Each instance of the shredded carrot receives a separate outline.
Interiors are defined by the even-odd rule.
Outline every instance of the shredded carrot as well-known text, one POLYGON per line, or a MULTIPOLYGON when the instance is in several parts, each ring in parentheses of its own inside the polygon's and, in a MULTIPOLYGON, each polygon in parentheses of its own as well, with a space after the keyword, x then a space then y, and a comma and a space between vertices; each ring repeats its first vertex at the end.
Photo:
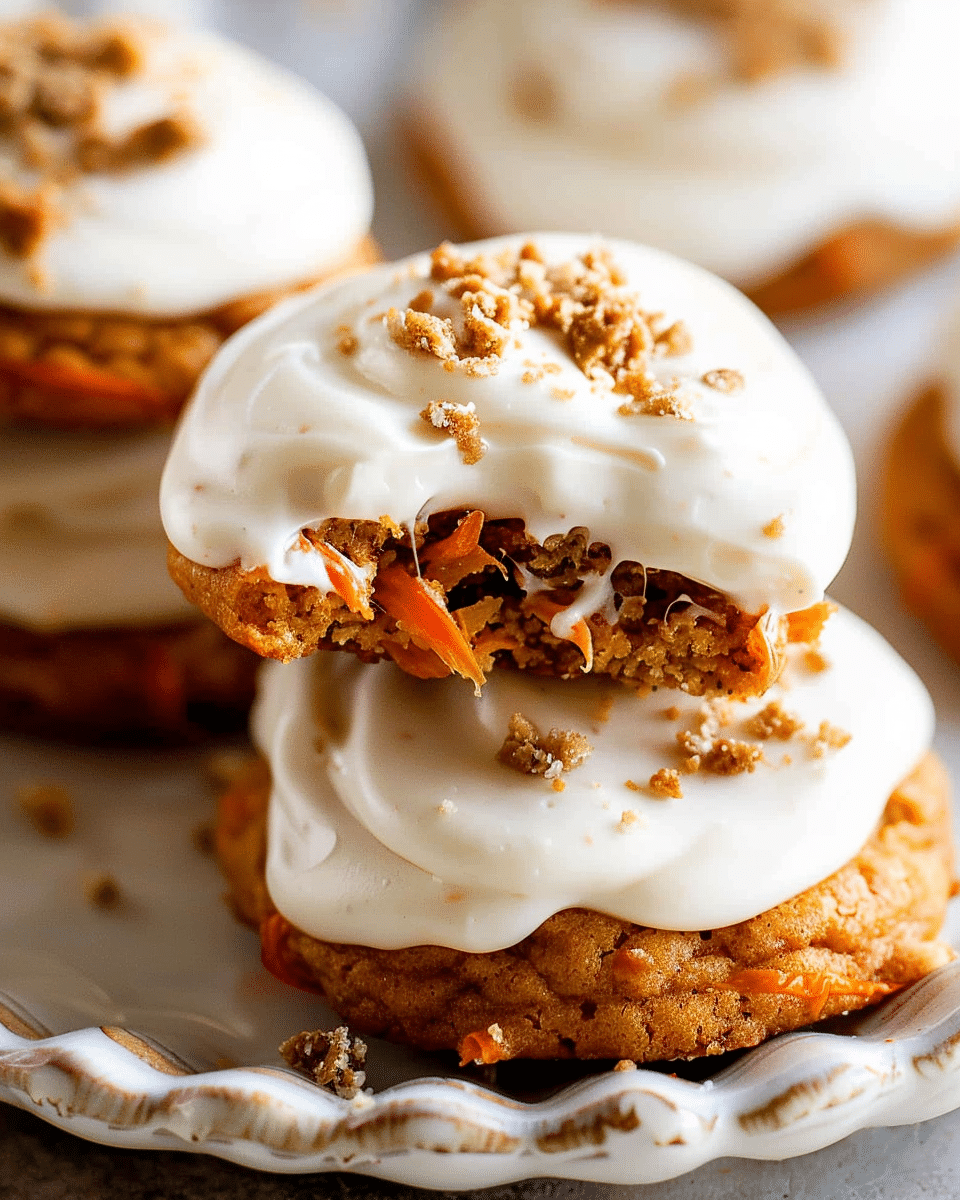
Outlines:
POLYGON ((474 1063, 493 1064, 504 1060, 507 1056, 502 1040, 495 1039, 488 1030, 480 1030, 466 1035, 461 1041, 458 1048, 461 1067, 474 1063))
POLYGON ((496 567, 505 577, 507 573, 504 565, 480 547, 479 538, 485 518, 482 511, 474 510, 461 520, 453 533, 446 538, 424 548, 420 558, 421 566, 426 576, 439 582, 447 591, 469 575, 478 573, 489 566, 496 567))
POLYGON ((448 610, 430 586, 418 577, 409 575, 402 567, 391 566, 379 571, 375 586, 375 597, 389 615, 393 617, 404 630, 435 652, 450 669, 473 682, 478 696, 485 679, 472 648, 448 610))
POLYGON ((284 953, 288 934, 292 927, 280 913, 275 912, 263 920, 260 926, 261 950, 261 960, 267 971, 283 983, 314 994, 323 994, 321 988, 301 971, 286 961, 284 953))
POLYGON ((60 391, 134 402, 165 403, 170 398, 158 389, 141 383, 104 372, 80 370, 55 363, 29 360, 0 359, 0 375, 19 382, 38 385, 60 391))
POLYGON ((451 674, 451 669, 438 656, 434 651, 423 649, 411 642, 406 648, 394 642, 385 642, 384 646, 391 659, 407 674, 422 679, 445 678, 451 674))
POLYGON ((831 615, 837 611, 837 606, 829 601, 823 601, 808 608, 787 615, 788 641, 792 643, 800 643, 815 644, 821 636, 824 626, 831 615))
POLYGON ((746 641, 746 652, 752 658, 759 660, 761 678, 769 683, 777 680, 783 665, 783 656, 769 640, 763 627, 764 622, 762 616, 749 632, 746 641))
POLYGON ((794 996, 809 1001, 811 1018, 817 1019, 830 996, 865 996, 871 1002, 895 991, 901 986, 852 978, 830 972, 807 973, 801 972, 794 973, 776 970, 744 969, 736 973, 718 986, 748 995, 767 994, 794 996))
POLYGON ((352 561, 327 543, 310 537, 308 533, 301 532, 299 541, 300 549, 307 551, 313 550, 320 554, 335 592, 344 600, 351 612, 361 614, 366 620, 372 620, 374 615, 369 599, 370 589, 368 583, 361 587, 357 578, 357 567, 352 561))
MULTIPOLYGON (((554 618, 568 607, 552 599, 544 593, 536 593, 526 597, 523 603, 524 609, 540 619, 549 627, 554 618)), ((584 673, 590 673, 593 665, 593 649, 592 634, 585 618, 581 618, 572 627, 567 639, 581 651, 585 661, 583 668, 584 673)))

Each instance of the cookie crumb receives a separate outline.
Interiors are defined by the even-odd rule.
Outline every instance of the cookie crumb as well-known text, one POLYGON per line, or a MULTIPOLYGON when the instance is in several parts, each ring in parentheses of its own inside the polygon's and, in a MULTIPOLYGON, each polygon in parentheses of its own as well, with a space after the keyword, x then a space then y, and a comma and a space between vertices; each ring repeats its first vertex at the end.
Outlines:
POLYGON ((346 357, 350 357, 356 354, 359 348, 359 340, 349 325, 344 324, 337 327, 337 348, 340 353, 346 357))
POLYGON ((821 673, 829 669, 831 665, 830 661, 824 656, 820 650, 816 648, 812 648, 805 653, 803 661, 807 669, 813 673, 821 673))
POLYGON ((702 376, 702 383, 714 390, 727 394, 735 394, 743 390, 745 386, 745 379, 741 372, 735 370, 722 368, 709 371, 702 376))
POLYGON ((641 819, 638 813, 633 810, 623 810, 617 828, 619 832, 624 833, 628 831, 635 826, 641 823, 641 819))
POLYGON ((91 905, 105 911, 113 911, 119 908, 122 902, 122 893, 116 880, 110 873, 102 872, 89 878, 84 885, 84 891, 86 898, 91 905))
POLYGON ((659 798, 683 799, 683 794, 680 782, 680 776, 677 770, 669 768, 662 768, 653 774, 649 781, 650 791, 659 798))
POLYGON ((66 838, 73 833, 75 826, 71 793, 61 785, 50 784, 18 787, 16 795, 18 806, 40 835, 57 840, 66 838))
POLYGON ((627 1059, 620 1059, 615 1065, 613 1069, 616 1072, 624 1072, 635 1071, 638 1069, 637 1064, 635 1061, 627 1059))
POLYGON ((852 739, 852 735, 848 732, 823 720, 820 725, 817 734, 812 737, 811 744, 811 752, 814 757, 823 758, 829 750, 838 750, 844 748, 852 739))
POLYGON ((366 1080, 365 1068, 367 1045, 361 1038, 351 1036, 346 1026, 340 1026, 331 1032, 317 1031, 299 1033, 284 1041, 278 1051, 288 1065, 310 1077, 316 1084, 344 1099, 351 1100, 361 1091, 366 1080))
POLYGON ((584 735, 576 731, 552 729, 545 735, 541 735, 533 723, 520 713, 514 713, 510 718, 507 735, 497 757, 501 763, 523 774, 542 776, 551 781, 557 780, 561 772, 568 772, 582 766, 594 749, 584 735))
POLYGON ((748 733, 762 740, 774 738, 784 741, 790 740, 793 736, 804 728, 804 722, 795 716, 784 710, 778 701, 772 701, 762 710, 749 719, 746 726, 748 733))
POLYGON ((727 776, 753 772, 763 756, 761 746, 720 735, 721 727, 729 721, 728 706, 708 702, 700 708, 695 729, 680 730, 675 737, 684 755, 683 768, 687 773, 695 773, 702 769, 713 774, 727 776))
POLYGON ((778 539, 782 537, 785 531, 785 522, 782 514, 774 518, 765 525, 762 532, 767 538, 774 539, 778 539))
POLYGON ((191 832, 191 840, 194 847, 203 857, 213 857, 215 852, 215 834, 213 821, 203 821, 196 825, 191 832))
POLYGON ((480 435, 480 424, 473 402, 466 405, 445 401, 432 401, 419 413, 420 417, 435 428, 444 432, 454 439, 464 465, 473 465, 480 461, 486 450, 486 445, 480 435))
POLYGON ((627 779, 624 783, 624 786, 629 790, 636 792, 641 792, 644 790, 643 785, 631 779, 627 779))

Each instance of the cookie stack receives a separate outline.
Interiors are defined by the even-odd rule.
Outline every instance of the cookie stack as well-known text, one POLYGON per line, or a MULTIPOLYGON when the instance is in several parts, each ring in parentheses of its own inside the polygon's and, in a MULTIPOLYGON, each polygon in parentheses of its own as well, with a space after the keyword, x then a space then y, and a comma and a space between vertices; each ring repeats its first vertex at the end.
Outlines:
POLYGON ((164 476, 161 499, 172 573, 188 596, 235 638, 275 661, 264 671, 252 728, 262 761, 222 799, 217 844, 237 912, 261 931, 265 964, 280 978, 322 994, 356 1029, 487 1063, 520 1056, 647 1060, 715 1054, 881 999, 952 956, 938 940, 951 878, 946 775, 928 752, 933 712, 920 682, 874 631, 823 598, 848 549, 856 501, 847 442, 811 379, 769 323, 739 293, 697 268, 645 247, 564 234, 453 246, 333 283, 262 318, 221 350, 184 414, 164 476))
POLYGON ((214 37, 133 18, 82 25, 56 15, 0 24, 2 174, 0 178, 0 699, 0 726, 37 733, 91 737, 181 737, 243 720, 252 694, 255 660, 198 617, 168 580, 156 496, 171 425, 206 364, 229 335, 280 298, 349 265, 370 262, 371 183, 359 137, 342 114, 306 85, 241 49, 214 37))

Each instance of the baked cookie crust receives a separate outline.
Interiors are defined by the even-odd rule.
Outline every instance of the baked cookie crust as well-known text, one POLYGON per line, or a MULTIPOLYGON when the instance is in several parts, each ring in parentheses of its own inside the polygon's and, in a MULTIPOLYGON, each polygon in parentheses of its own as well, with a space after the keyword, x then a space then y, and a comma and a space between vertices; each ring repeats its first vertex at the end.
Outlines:
POLYGON ((206 365, 228 337, 282 299, 339 274, 379 262, 379 250, 371 238, 364 238, 344 259, 320 275, 284 287, 245 296, 216 309, 179 318, 150 318, 127 314, 32 311, 0 304, 0 423, 78 430, 139 428, 173 423, 206 365))
POLYGON ((228 898, 240 919, 261 930, 265 965, 285 981, 323 995, 356 1031, 433 1050, 457 1049, 463 1060, 497 1061, 514 1057, 655 1060, 699 1057, 756 1045, 767 1037, 870 1004, 950 960, 953 951, 936 939, 953 886, 948 778, 940 761, 929 754, 891 796, 879 827, 860 853, 827 880, 753 919, 722 929, 679 933, 646 928, 579 908, 558 913, 517 945, 485 955, 427 946, 391 951, 322 942, 291 926, 272 906, 264 880, 269 772, 264 762, 255 763, 221 799, 216 834, 217 853, 230 887, 228 898))
POLYGON ((0 728, 41 736, 89 741, 172 742, 190 741, 204 734, 242 730, 254 695, 257 658, 222 635, 216 627, 204 620, 157 627, 101 629, 45 633, 0 623, 0 728))
POLYGON ((947 449, 943 433, 945 393, 939 384, 926 387, 913 399, 888 443, 882 482, 882 532, 884 547, 897 576, 906 605, 926 623, 934 637, 952 657, 960 661, 960 474, 947 449))

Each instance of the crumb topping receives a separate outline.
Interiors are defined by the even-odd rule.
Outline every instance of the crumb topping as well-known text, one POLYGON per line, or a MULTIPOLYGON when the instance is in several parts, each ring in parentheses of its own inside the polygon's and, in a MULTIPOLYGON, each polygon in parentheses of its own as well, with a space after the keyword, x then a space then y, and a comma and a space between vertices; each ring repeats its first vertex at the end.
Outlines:
POLYGON ((785 531, 785 522, 782 514, 774 518, 763 527, 763 535, 771 539, 778 539, 782 537, 785 531))
POLYGON ((676 769, 668 768, 662 768, 653 774, 649 781, 649 788, 653 795, 659 798, 665 798, 683 799, 683 794, 680 781, 680 774, 676 769))
POLYGON ((84 173, 122 173, 160 165, 196 147, 202 140, 202 133, 190 114, 178 111, 144 122, 122 135, 113 135, 100 123, 108 90, 137 74, 142 66, 142 50, 126 23, 98 24, 86 28, 62 14, 49 14, 0 24, 0 131, 9 160, 7 170, 27 171, 36 177, 36 184, 24 189, 9 177, 0 179, 0 244, 11 257, 30 258, 63 217, 58 194, 64 184, 84 173))
POLYGON ((701 382, 712 389, 727 394, 734 394, 743 390, 745 386, 745 378, 741 372, 729 369, 716 369, 706 372, 702 377, 701 382))
POLYGON ((713 702, 709 702, 700 708, 695 728, 679 731, 675 737, 684 757, 683 767, 689 774, 702 770, 722 776, 753 772, 763 757, 761 746, 725 736, 721 727, 729 722, 728 708, 713 702))
MULTIPOLYGON (((559 333, 563 347, 586 378, 619 395, 629 397, 620 410, 624 415, 657 415, 689 419, 690 414, 675 385, 668 387, 657 381, 651 369, 653 360, 684 356, 693 348, 689 331, 681 321, 668 322, 662 313, 647 312, 606 249, 589 250, 572 261, 549 267, 534 243, 496 255, 481 255, 467 261, 452 244, 443 243, 431 255, 431 279, 439 291, 422 290, 403 310, 391 308, 384 317, 391 339, 405 351, 437 357, 447 370, 483 377, 496 374, 516 331, 538 327, 559 333)), ((557 364, 526 361, 522 381, 534 384, 562 370, 557 364)), ((556 398, 569 398, 569 389, 554 389, 556 398)), ((718 375, 739 376, 737 372, 713 372, 718 375)))
POLYGON ((811 741, 811 752, 815 758, 823 758, 828 751, 843 749, 852 739, 852 735, 848 732, 823 720, 820 725, 817 733, 811 741))
POLYGON ((545 735, 541 735, 533 723, 520 713, 514 713, 509 722, 507 735, 497 757, 501 763, 523 774, 541 776, 551 781, 558 780, 561 773, 571 771, 583 765, 594 749, 585 736, 577 731, 552 729, 545 735))
POLYGON ((310 1077, 316 1084, 344 1099, 353 1099, 362 1089, 366 1080, 365 1068, 367 1045, 360 1038, 351 1036, 347 1027, 341 1026, 331 1032, 305 1031, 292 1036, 280 1045, 279 1052, 288 1065, 310 1077))
POLYGON ((763 740, 774 738, 783 741, 787 741, 804 728, 804 722, 792 714, 786 712, 778 701, 773 701, 747 722, 747 729, 750 734, 763 740))
POLYGON ((626 833, 635 826, 642 823, 640 815, 633 810, 624 810, 621 815, 617 828, 619 832, 626 833))
POLYGON ((473 402, 464 405, 448 401, 431 401, 419 414, 423 420, 452 437, 456 444, 462 460, 467 465, 472 465, 480 461, 486 451, 486 444, 480 436, 480 423, 473 402))
POLYGON ((19 787, 16 794, 17 802, 21 812, 26 816, 39 834, 52 839, 62 839, 68 837, 74 831, 74 818, 72 798, 68 790, 60 785, 45 784, 19 787))

